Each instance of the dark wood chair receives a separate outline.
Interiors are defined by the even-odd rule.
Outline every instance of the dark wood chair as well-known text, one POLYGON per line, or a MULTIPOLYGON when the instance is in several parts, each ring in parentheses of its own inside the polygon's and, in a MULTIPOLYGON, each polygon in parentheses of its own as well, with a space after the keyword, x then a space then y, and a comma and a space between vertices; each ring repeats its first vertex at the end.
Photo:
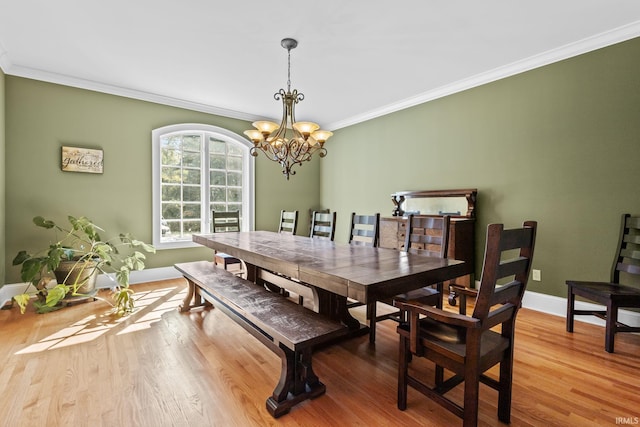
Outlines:
POLYGON ((407 387, 412 387, 463 419, 463 426, 477 426, 478 416, 479 382, 498 390, 498 420, 510 423, 515 322, 531 269, 537 226, 535 221, 526 221, 522 228, 504 230, 502 223, 488 225, 484 263, 480 285, 472 317, 410 302, 397 303, 407 314, 408 321, 401 323, 397 329, 399 336, 398 409, 403 410, 407 408, 407 387), (424 382, 424 377, 413 371, 409 372, 409 364, 417 357, 423 357, 435 362, 435 379, 433 388, 424 382), (462 405, 449 399, 445 394, 464 381, 464 396, 462 405), (500 363, 499 379, 486 375, 485 371, 500 363), (454 375, 444 380, 444 369, 451 371, 454 375), (519 249, 518 254, 502 253, 519 249), (504 278, 511 278, 504 284, 504 278), (496 286, 499 280, 503 284, 496 286))
POLYGON ((288 211, 282 210, 281 213, 278 231, 280 233, 284 233, 295 234, 296 232, 298 220, 298 210, 292 211, 288 211))
POLYGON ((359 246, 378 247, 379 232, 380 214, 376 213, 372 215, 359 215, 353 212, 351 216, 351 221, 349 237, 349 244, 359 246))
MULTIPOLYGON (((450 218, 448 215, 440 216, 419 216, 409 215, 407 222, 407 228, 405 242, 405 250, 411 253, 417 253, 422 255, 443 258, 447 258, 450 226, 450 218)), ((432 305, 442 309, 442 301, 443 283, 438 283, 433 286, 428 286, 402 294, 394 296, 394 306, 396 301, 417 301, 423 304, 432 305)))
MULTIPOLYGON (((353 212, 351 216, 349 239, 348 241, 350 245, 372 247, 378 247, 379 235, 380 214, 376 213, 372 215, 360 215, 353 212)), ((349 299, 347 304, 349 308, 353 307, 362 306, 364 303, 349 299)))
MULTIPOLYGON (((280 220, 278 230, 279 233, 283 233, 295 235, 297 227, 298 219, 298 210, 290 211, 281 210, 280 220)), ((289 292, 285 289, 278 286, 272 283, 264 282, 267 289, 273 292, 280 293, 285 296, 289 297, 289 292)), ((303 297, 301 295, 299 298, 299 302, 302 306, 303 301, 303 297)), ((281 277, 283 276, 279 273, 275 272, 271 273, 281 277)))
POLYGON ((628 274, 627 278, 640 277, 640 217, 634 217, 629 214, 623 214, 622 219, 618 248, 611 271, 610 282, 602 282, 567 280, 568 289, 566 327, 567 332, 573 332, 575 315, 594 315, 606 320, 605 335, 605 351, 614 353, 614 344, 615 334, 619 332, 640 332, 640 327, 632 327, 618 321, 618 308, 640 308, 640 288, 621 284, 621 273, 628 274), (575 296, 578 296, 605 306, 605 310, 600 309, 588 310, 575 310, 575 296))
POLYGON ((335 236, 336 216, 336 212, 329 213, 313 211, 311 219, 311 226, 310 237, 312 238, 325 239, 333 241, 335 236))
MULTIPOLYGON (((239 232, 241 229, 240 222, 239 211, 214 211, 212 213, 212 233, 227 232, 239 232)), ((230 255, 220 252, 216 252, 215 257, 215 261, 217 265, 223 266, 225 270, 232 270, 236 274, 241 274, 243 269, 241 260, 230 255)))
MULTIPOLYGON (((448 249, 450 222, 449 216, 422 215, 409 215, 407 219, 407 227, 404 247, 406 251, 432 257, 446 258, 448 249)), ((397 295, 391 300, 380 302, 397 307, 397 302, 413 301, 426 305, 432 305, 442 309, 442 296, 443 284, 439 283, 397 295)), ((378 321, 389 319, 399 321, 403 320, 404 315, 402 310, 394 310, 382 315, 377 315, 377 302, 372 302, 367 305, 367 315, 370 327, 370 342, 375 343, 375 328, 378 321)))

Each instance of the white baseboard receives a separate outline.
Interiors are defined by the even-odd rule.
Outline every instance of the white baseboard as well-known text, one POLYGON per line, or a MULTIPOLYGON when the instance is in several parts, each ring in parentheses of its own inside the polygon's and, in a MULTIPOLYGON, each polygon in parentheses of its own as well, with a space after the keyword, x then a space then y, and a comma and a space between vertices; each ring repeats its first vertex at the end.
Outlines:
MULTIPOLYGON (((164 280, 183 277, 174 267, 163 267, 159 268, 154 268, 131 272, 130 279, 130 284, 135 285, 133 284, 164 280)), ((11 302, 13 296, 25 293, 35 293, 35 288, 31 285, 27 285, 27 283, 15 283, 11 284, 7 284, 0 288, 0 308, 11 302)), ((115 283, 115 278, 111 275, 100 274, 97 279, 96 287, 100 289, 106 289, 114 287, 115 283)))
MULTIPOLYGON (((526 291, 523 300, 523 307, 537 311, 546 313, 566 318, 567 302, 566 298, 548 295, 534 292, 526 291)), ((633 327, 640 327, 640 313, 621 309, 618 313, 618 321, 633 327)), ((605 321, 594 316, 581 316, 574 317, 575 321, 580 321, 605 327, 605 321)), ((575 301, 575 309, 584 310, 590 310, 599 309, 604 310, 603 306, 591 303, 580 301, 575 301)))

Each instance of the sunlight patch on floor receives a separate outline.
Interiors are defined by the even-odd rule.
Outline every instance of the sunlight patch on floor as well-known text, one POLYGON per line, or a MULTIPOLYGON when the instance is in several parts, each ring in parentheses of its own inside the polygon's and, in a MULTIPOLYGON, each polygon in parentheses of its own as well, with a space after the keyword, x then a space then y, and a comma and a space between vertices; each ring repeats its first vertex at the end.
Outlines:
POLYGON ((135 311, 127 317, 116 317, 109 313, 98 315, 93 314, 75 322, 70 325, 59 330, 38 342, 20 350, 15 354, 27 354, 66 347, 92 341, 109 332, 118 329, 117 335, 149 329, 153 323, 160 321, 163 314, 178 308, 184 297, 185 289, 176 293, 177 287, 166 288, 146 291, 136 292, 134 296, 136 302, 135 311), (127 325, 123 326, 126 321, 127 325))

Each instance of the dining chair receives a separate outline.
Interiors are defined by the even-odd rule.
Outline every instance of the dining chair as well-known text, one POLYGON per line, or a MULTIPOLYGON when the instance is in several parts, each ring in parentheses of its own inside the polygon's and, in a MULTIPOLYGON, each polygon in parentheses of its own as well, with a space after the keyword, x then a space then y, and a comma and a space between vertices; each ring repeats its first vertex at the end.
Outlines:
MULTIPOLYGON (((278 233, 282 233, 295 235, 297 227, 298 217, 298 210, 290 211, 281 210, 280 220, 278 228, 278 233)), ((275 284, 268 282, 264 282, 265 286, 272 292, 280 293, 285 296, 289 297, 289 292, 284 288, 280 287, 275 284)), ((303 297, 301 295, 299 298, 299 302, 302 306, 303 301, 303 297)), ((273 271, 270 273, 283 277, 280 273, 273 271)))
MULTIPOLYGON (((354 212, 351 215, 350 229, 348 243, 351 245, 355 246, 378 247, 379 235, 380 213, 376 213, 372 215, 361 215, 354 212)), ((347 306, 350 308, 364 305, 363 303, 352 299, 348 299, 347 306)), ((367 308, 367 313, 370 311, 367 308)))
POLYGON ((314 214, 314 212, 319 213, 330 213, 330 209, 309 209, 308 212, 309 216, 307 217, 309 218, 308 223, 308 228, 307 235, 311 237, 312 231, 312 226, 314 214))
POLYGON ((378 245, 379 234, 380 214, 376 213, 372 215, 359 215, 354 212, 351 215, 351 221, 349 237, 349 244, 359 246, 377 247, 378 245))
POLYGON ((336 212, 329 213, 316 211, 313 211, 311 219, 311 226, 310 237, 313 238, 324 239, 333 241, 335 236, 336 216, 336 212))
MULTIPOLYGON (((407 220, 407 229, 405 235, 404 250, 411 253, 441 258, 446 258, 448 251, 450 216, 416 215, 409 214, 407 220)), ((434 285, 430 285, 401 294, 395 295, 391 300, 379 301, 384 304, 398 308, 397 302, 416 301, 422 304, 435 306, 442 309, 442 299, 443 283, 438 283, 434 285)), ((388 319, 402 322, 404 315, 403 310, 395 309, 391 311, 387 310, 385 314, 377 315, 377 302, 370 302, 367 307, 367 315, 370 327, 370 342, 375 343, 375 336, 376 322, 388 319)))
POLYGON ((640 327, 633 327, 618 321, 618 309, 623 308, 640 308, 640 287, 628 285, 631 281, 637 283, 640 276, 640 217, 623 214, 621 222, 618 245, 611 272, 609 282, 566 280, 568 288, 566 327, 567 332, 574 332, 574 315, 594 315, 605 320, 605 350, 610 353, 614 353, 614 346, 615 334, 621 332, 640 332, 640 327), (605 309, 599 308, 587 310, 575 310, 575 296, 578 296, 605 306, 605 309), (621 284, 621 278, 626 277, 627 284, 621 284))
POLYGON ((280 220, 279 225, 278 232, 281 233, 295 234, 296 232, 298 220, 298 210, 290 211, 281 210, 280 220))
POLYGON ((476 426, 478 419, 479 384, 483 383, 498 391, 498 420, 509 424, 511 411, 514 338, 516 316, 521 304, 531 268, 537 228, 536 221, 526 221, 521 228, 504 230, 503 224, 490 224, 487 229, 485 256, 480 285, 472 316, 466 316, 410 301, 397 303, 407 314, 407 321, 400 324, 397 329, 399 336, 398 409, 405 410, 407 406, 407 391, 410 386, 461 418, 465 427, 476 426), (424 365, 416 363, 411 372, 408 366, 418 358, 425 358, 435 363, 435 379, 433 387, 426 383, 419 371, 424 365), (446 393, 464 381, 464 392, 462 402, 445 397, 446 393), (488 369, 500 364, 498 379, 485 373, 488 369), (444 380, 444 369, 454 374, 444 380))
MULTIPOLYGON (((241 231, 240 222, 239 211, 217 211, 213 210, 211 215, 212 221, 212 233, 229 232, 237 232, 241 231)), ((225 270, 233 270, 235 274, 242 274, 243 269, 241 260, 228 254, 220 252, 216 252, 215 257, 216 264, 223 266, 225 270), (230 268, 232 266, 235 268, 230 268)))

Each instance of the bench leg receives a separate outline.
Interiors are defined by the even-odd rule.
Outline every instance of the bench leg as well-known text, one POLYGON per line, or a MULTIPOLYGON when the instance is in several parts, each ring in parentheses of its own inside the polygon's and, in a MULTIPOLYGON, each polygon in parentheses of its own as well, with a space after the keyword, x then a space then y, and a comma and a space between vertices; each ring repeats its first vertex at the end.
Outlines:
POLYGON ((292 407, 303 400, 315 398, 325 393, 326 389, 325 385, 321 383, 313 371, 312 366, 312 352, 310 348, 299 352, 295 352, 285 347, 280 347, 278 352, 281 358, 282 363, 281 376, 278 384, 274 390, 273 394, 266 400, 266 407, 269 412, 275 419, 289 412, 292 407))
POLYGON ((179 312, 188 312, 193 308, 207 306, 212 306, 209 302, 205 301, 203 297, 200 295, 199 288, 189 279, 185 278, 188 283, 188 287, 187 294, 184 299, 182 303, 179 307, 179 312))

